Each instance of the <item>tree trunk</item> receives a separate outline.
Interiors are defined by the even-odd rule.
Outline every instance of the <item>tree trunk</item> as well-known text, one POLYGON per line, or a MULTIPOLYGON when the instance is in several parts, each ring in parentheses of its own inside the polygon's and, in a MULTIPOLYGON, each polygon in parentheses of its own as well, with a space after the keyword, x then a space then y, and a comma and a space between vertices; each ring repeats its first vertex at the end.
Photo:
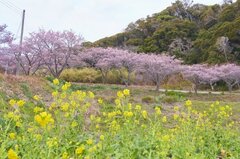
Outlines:
POLYGON ((9 65, 8 62, 6 67, 5 65, 5 70, 4 75, 7 75, 8 73, 8 69, 9 65))
POLYGON ((214 86, 211 82, 210 87, 211 85, 211 90, 214 91, 214 86))
POLYGON ((193 84, 192 86, 192 90, 193 89, 195 94, 197 94, 198 86, 197 84, 193 84))
POLYGON ((159 91, 160 89, 160 83, 156 83, 156 91, 159 91))
POLYGON ((127 86, 130 86, 130 82, 131 84, 130 79, 130 72, 128 72, 127 82, 127 86))
POLYGON ((227 84, 229 92, 232 93, 232 85, 229 83, 227 84))

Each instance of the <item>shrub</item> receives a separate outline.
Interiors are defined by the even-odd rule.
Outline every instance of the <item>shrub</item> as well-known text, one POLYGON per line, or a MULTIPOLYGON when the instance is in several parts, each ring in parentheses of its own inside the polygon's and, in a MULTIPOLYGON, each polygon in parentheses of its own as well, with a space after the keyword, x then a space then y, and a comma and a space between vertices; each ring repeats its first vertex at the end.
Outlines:
POLYGON ((177 96, 163 96, 161 99, 162 102, 165 103, 171 104, 174 103, 178 102, 179 100, 177 96))
POLYGON ((60 78, 61 79, 66 80, 64 81, 75 82, 92 83, 100 82, 101 78, 101 76, 100 72, 92 68, 85 68, 81 69, 66 69, 61 73, 60 78))
POLYGON ((154 103, 155 101, 153 97, 151 96, 145 96, 147 97, 143 97, 142 100, 143 103, 154 103))

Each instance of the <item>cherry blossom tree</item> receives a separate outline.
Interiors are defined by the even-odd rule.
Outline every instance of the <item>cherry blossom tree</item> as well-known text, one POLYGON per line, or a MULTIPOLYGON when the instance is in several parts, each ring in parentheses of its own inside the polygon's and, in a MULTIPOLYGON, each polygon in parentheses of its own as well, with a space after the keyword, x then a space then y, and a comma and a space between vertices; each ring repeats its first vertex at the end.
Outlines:
POLYGON ((156 90, 159 90, 160 88, 160 84, 169 76, 180 71, 181 69, 181 61, 176 59, 173 58, 175 57, 172 57, 164 55, 158 55, 150 54, 152 55, 142 54, 141 57, 140 67, 138 68, 138 72, 143 73, 145 74, 147 78, 153 82, 156 86, 156 90))
POLYGON ((42 52, 41 47, 38 42, 34 41, 35 39, 30 38, 26 38, 21 48, 19 45, 12 45, 10 46, 11 54, 15 55, 15 59, 18 63, 20 67, 21 70, 20 71, 24 73, 26 75, 34 75, 43 64, 42 59, 42 52), (21 52, 20 56, 19 53, 19 52, 21 52))
POLYGON ((208 75, 210 74, 207 74, 206 69, 207 71, 207 67, 206 65, 196 64, 197 65, 185 66, 185 67, 183 71, 182 72, 183 75, 185 79, 186 79, 192 82, 193 86, 193 89, 196 94, 197 94, 198 89, 201 84, 205 84, 211 80, 211 76, 208 75), (207 77, 205 76, 207 75, 207 77))
POLYGON ((0 45, 2 48, 4 44, 8 44, 7 45, 11 43, 13 39, 12 33, 6 30, 7 26, 4 24, 5 25, 0 25, 0 45))
POLYGON ((9 50, 9 44, 10 46, 13 40, 13 34, 6 30, 7 26, 5 25, 0 25, 0 54, 1 58, 0 59, 0 63, 1 67, 5 69, 5 74, 9 72, 9 71, 13 71, 16 65, 15 64, 14 60, 14 56, 12 56, 9 50))
POLYGON ((113 62, 116 68, 118 68, 118 70, 122 79, 126 86, 129 86, 130 84, 130 77, 133 72, 136 71, 139 66, 140 61, 141 63, 141 57, 143 57, 139 54, 138 54, 124 50, 117 50, 120 52, 117 54, 118 55, 114 57, 113 62), (124 76, 122 72, 122 68, 124 68, 127 72, 127 78, 124 76))
POLYGON ((38 31, 40 32, 32 33, 31 32, 31 36, 28 42, 30 41, 30 46, 32 61, 39 62, 39 61, 35 59, 40 59, 37 57, 41 56, 41 60, 43 65, 47 67, 49 71, 54 77, 58 77, 61 73, 69 64, 70 59, 76 54, 78 53, 83 39, 81 36, 77 35, 71 31, 65 31, 61 32, 49 30, 50 31, 40 30, 38 31), (32 49, 31 47, 32 44, 32 49))
POLYGON ((239 85, 240 83, 240 66, 239 66, 235 64, 225 64, 220 66, 219 66, 215 68, 215 70, 217 74, 218 77, 225 82, 228 87, 229 91, 232 92, 232 90, 235 85, 239 85))
POLYGON ((217 73, 216 68, 219 66, 213 66, 209 67, 206 67, 201 70, 203 71, 201 75, 203 76, 201 77, 202 79, 201 83, 203 84, 207 84, 210 85, 212 91, 214 90, 214 86, 215 87, 217 82, 221 80, 218 75, 218 71, 217 73))
POLYGON ((113 60, 116 55, 115 52, 116 52, 115 49, 111 48, 91 48, 89 49, 84 49, 81 54, 79 54, 77 59, 79 65, 79 63, 82 63, 86 65, 84 66, 95 68, 99 70, 100 70, 102 77, 102 81, 104 84, 108 73, 111 68, 113 68, 113 60))

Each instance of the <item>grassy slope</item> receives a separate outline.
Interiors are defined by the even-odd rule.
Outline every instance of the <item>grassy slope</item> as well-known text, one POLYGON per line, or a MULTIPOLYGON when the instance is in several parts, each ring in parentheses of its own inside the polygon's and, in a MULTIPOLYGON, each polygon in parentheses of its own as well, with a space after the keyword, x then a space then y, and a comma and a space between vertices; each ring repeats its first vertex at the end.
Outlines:
MULTIPOLYGON (((233 94, 223 94, 219 95, 207 94, 201 94, 196 95, 191 93, 158 92, 154 91, 154 87, 148 86, 132 86, 128 88, 131 90, 131 95, 130 102, 137 104, 142 104, 149 112, 153 111, 155 106, 161 106, 163 111, 167 114, 172 114, 173 108, 175 105, 182 106, 185 100, 189 99, 193 101, 195 108, 199 110, 205 110, 212 103, 216 101, 221 101, 221 104, 224 105, 229 104, 227 105, 233 106, 234 114, 234 119, 239 119, 240 115, 240 94, 237 93, 233 94)), ((21 77, 11 76, 6 76, 0 75, 0 99, 1 105, 6 103, 11 98, 17 99, 32 100, 31 98, 35 95, 40 95, 45 102, 51 101, 51 93, 52 89, 48 81, 43 78, 19 76, 21 77)), ((106 102, 110 103, 114 102, 116 95, 117 91, 125 88, 124 86, 118 85, 89 84, 73 84, 72 89, 77 90, 93 91, 96 94, 97 98, 103 98, 106 102)))
MULTIPOLYGON (((225 105, 227 104, 233 107, 234 116, 233 118, 239 120, 240 114, 240 93, 236 93, 230 94, 227 93, 218 95, 212 94, 200 94, 196 95, 192 93, 189 93, 159 92, 154 91, 154 87, 148 86, 130 86, 129 88, 131 92, 131 96, 130 101, 134 103, 142 104, 145 108, 151 112, 153 111, 155 106, 161 106, 164 112, 168 114, 172 114, 173 108, 175 105, 182 106, 187 99, 192 100, 193 104, 197 110, 204 110, 208 108, 210 104, 216 101, 220 101, 220 105, 225 105)), ((74 84, 72 88, 86 90, 90 90, 95 93, 97 97, 105 99, 108 103, 114 102, 114 99, 118 90, 124 89, 126 87, 119 85, 113 85, 93 84, 74 84)))

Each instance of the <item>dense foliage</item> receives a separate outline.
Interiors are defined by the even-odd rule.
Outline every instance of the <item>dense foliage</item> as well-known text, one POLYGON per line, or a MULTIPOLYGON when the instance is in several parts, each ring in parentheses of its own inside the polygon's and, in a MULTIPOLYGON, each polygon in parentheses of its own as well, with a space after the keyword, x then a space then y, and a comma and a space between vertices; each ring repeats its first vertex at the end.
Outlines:
POLYGON ((221 5, 215 4, 217 5, 208 6, 200 4, 194 4, 186 0, 180 1, 178 0, 166 9, 159 13, 154 14, 144 19, 140 19, 133 23, 130 23, 124 32, 117 34, 113 36, 104 38, 97 41, 92 44, 87 42, 85 46, 115 47, 119 47, 141 52, 158 52, 156 53, 168 52, 168 54, 174 55, 183 59, 187 63, 194 64, 203 62, 212 63, 240 62, 240 32, 239 28, 240 24, 240 1, 238 0, 234 3, 230 1, 225 1, 225 3, 221 5))
POLYGON ((52 94, 53 101, 50 103, 44 103, 38 95, 34 96, 32 101, 28 101, 12 99, 9 102, 0 113, 0 150, 1 158, 15 159, 22 158, 60 158, 64 159, 73 158, 82 158, 86 159, 95 158, 196 158, 239 158, 240 150, 240 143, 238 122, 231 121, 232 108, 227 105, 222 105, 218 102, 211 104, 207 111, 202 112, 194 109, 190 100, 187 100, 183 106, 175 106, 172 114, 166 114, 162 111, 160 106, 155 106, 155 112, 150 112, 143 109, 141 105, 134 104, 129 101, 131 94, 129 90, 118 91, 114 103, 106 103, 100 97, 98 100, 92 92, 76 91, 71 91, 71 83, 62 84, 56 79, 53 81, 55 90, 52 94))

